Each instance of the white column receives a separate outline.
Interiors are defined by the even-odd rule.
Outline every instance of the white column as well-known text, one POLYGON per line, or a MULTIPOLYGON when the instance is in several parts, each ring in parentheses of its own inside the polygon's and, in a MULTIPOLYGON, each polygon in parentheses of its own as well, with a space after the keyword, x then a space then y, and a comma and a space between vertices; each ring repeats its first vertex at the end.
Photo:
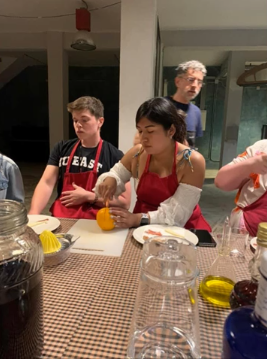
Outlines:
POLYGON ((227 75, 226 91, 224 113, 224 120, 222 138, 221 155, 220 162, 220 166, 222 166, 232 161, 232 160, 237 154, 237 149, 238 137, 242 103, 243 87, 238 86, 236 83, 237 79, 243 72, 245 68, 246 54, 245 52, 230 52, 228 60, 227 75))
POLYGON ((50 149, 52 149, 57 142, 63 140, 67 140, 69 137, 69 116, 66 108, 69 96, 68 79, 68 57, 67 53, 64 49, 64 34, 61 32, 47 32, 47 49, 48 71, 49 108, 49 135, 50 149))
POLYGON ((140 105, 145 101, 154 96, 154 81, 155 71, 156 39, 157 11, 157 0, 121 0, 121 35, 120 58, 120 71, 119 126, 119 149, 125 152, 132 147, 134 135, 136 131, 135 126, 135 115, 140 105))
MULTIPOLYGON (((153 97, 154 93, 156 47, 157 11, 157 0, 121 0, 121 35, 120 58, 120 80, 119 115, 119 149, 125 152, 133 146, 133 140, 136 132, 135 119, 136 113, 140 105, 145 101, 153 97)), ((130 210, 132 210, 136 201, 136 196, 132 180, 132 193, 130 210)))
POLYGON ((165 96, 163 95, 164 91, 163 74, 163 70, 164 54, 164 45, 165 44, 161 43, 160 48, 160 68, 159 85, 159 90, 157 96, 165 96))

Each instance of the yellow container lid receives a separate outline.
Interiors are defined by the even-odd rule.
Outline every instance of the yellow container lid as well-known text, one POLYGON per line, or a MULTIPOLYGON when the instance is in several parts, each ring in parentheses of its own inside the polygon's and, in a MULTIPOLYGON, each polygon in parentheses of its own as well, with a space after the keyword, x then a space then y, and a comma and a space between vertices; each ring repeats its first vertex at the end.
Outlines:
POLYGON ((267 247, 267 222, 261 222, 258 227, 257 236, 257 242, 260 246, 267 247))

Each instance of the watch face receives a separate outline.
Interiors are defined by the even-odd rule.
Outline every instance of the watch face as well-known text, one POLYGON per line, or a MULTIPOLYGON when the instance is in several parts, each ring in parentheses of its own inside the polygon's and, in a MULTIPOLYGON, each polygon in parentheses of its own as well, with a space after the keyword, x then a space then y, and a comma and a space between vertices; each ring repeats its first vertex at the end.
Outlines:
POLYGON ((147 214, 142 214, 142 216, 141 220, 140 225, 148 225, 149 223, 149 219, 147 214))

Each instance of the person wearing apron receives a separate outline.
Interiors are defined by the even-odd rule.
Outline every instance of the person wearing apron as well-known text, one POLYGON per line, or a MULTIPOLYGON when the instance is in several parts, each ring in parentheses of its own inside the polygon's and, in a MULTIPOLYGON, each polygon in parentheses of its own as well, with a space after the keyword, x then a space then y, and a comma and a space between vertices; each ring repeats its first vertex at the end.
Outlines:
POLYGON ((148 224, 162 224, 175 225, 191 229, 203 229, 211 232, 211 228, 202 215, 198 204, 205 175, 205 161, 202 155, 183 144, 186 137, 186 126, 183 115, 178 113, 175 107, 169 100, 162 98, 154 98, 143 103, 137 112, 136 119, 136 125, 140 134, 141 144, 135 146, 127 152, 120 162, 113 167, 109 172, 102 175, 98 178, 96 186, 96 193, 106 199, 119 195, 124 188, 124 184, 132 177, 136 178, 137 190, 137 200, 132 214, 123 209, 110 207, 117 227, 127 228, 148 224))
MULTIPOLYGON (((146 213, 150 211, 156 211, 161 203, 173 196, 179 185, 177 178, 176 167, 176 158, 178 150, 178 144, 176 141, 175 146, 174 157, 172 171, 171 175, 161 178, 155 173, 149 171, 149 166, 151 158, 151 155, 148 155, 147 158, 145 168, 140 178, 136 192, 137 196, 137 200, 134 209, 133 213, 146 213)), ((189 229, 198 229, 207 230, 211 233, 211 228, 208 223, 203 216, 200 209, 199 205, 197 204, 194 209, 192 214, 184 226, 184 228, 189 229)))
MULTIPOLYGON (((92 191, 96 183, 97 179, 97 168, 103 142, 101 138, 97 148, 93 171, 88 172, 70 173, 70 165, 72 162, 75 152, 80 144, 80 141, 77 141, 68 159, 68 163, 66 169, 63 180, 62 192, 69 191, 73 191, 73 184, 74 184, 83 188, 87 191, 92 191)), ((93 203, 86 202, 79 205, 74 205, 70 207, 67 207, 61 202, 62 194, 61 197, 57 198, 51 207, 50 210, 53 216, 63 218, 95 219, 100 206, 97 206, 93 203)))
POLYGON ((257 142, 247 148, 246 151, 241 154, 230 163, 220 169, 215 179, 215 185, 219 188, 226 191, 238 190, 235 200, 236 207, 232 210, 230 218, 230 225, 239 228, 246 228, 250 235, 251 236, 256 237, 259 223, 263 222, 267 222, 267 139, 257 141, 257 142))
MULTIPOLYGON (((68 105, 68 110, 72 115, 74 128, 78 138, 57 143, 51 152, 46 168, 35 190, 33 197, 29 214, 40 214, 49 201, 51 195, 55 185, 57 184, 57 198, 52 205, 50 209, 52 215, 56 217, 67 218, 72 218, 95 219, 98 210, 105 205, 102 198, 97 197, 93 190, 97 180, 98 175, 108 171, 122 158, 123 153, 108 142, 101 139, 100 130, 104 122, 103 113, 104 108, 101 101, 93 97, 86 96, 78 99, 68 105)), ((120 197, 114 200, 111 204, 115 206, 120 206, 124 208, 129 208, 130 202, 130 184, 126 184, 126 190, 120 197)))

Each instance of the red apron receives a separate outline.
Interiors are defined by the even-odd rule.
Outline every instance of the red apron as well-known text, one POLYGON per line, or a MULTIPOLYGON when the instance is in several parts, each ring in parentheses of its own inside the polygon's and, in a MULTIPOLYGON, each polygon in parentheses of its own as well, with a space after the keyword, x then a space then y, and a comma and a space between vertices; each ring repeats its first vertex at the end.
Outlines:
MULTIPOLYGON (((92 191, 96 183, 97 179, 97 170, 99 158, 101 151, 103 142, 101 138, 100 140, 95 159, 94 167, 92 171, 83 172, 77 173, 70 173, 69 171, 75 152, 77 148, 80 143, 80 140, 76 143, 69 157, 66 169, 63 180, 62 192, 75 190, 73 189, 72 182, 88 191, 92 191)), ((96 215, 99 209, 100 208, 89 203, 85 203, 77 205, 71 207, 67 207, 61 203, 60 196, 53 204, 50 209, 51 214, 56 217, 67 218, 92 219, 96 219, 96 215)))
MULTIPOLYGON (((137 199, 135 207, 133 213, 146 213, 149 211, 156 211, 162 202, 169 198, 173 196, 179 185, 177 178, 176 169, 176 155, 178 147, 177 143, 176 143, 174 155, 174 159, 172 171, 172 174, 166 177, 161 178, 155 173, 149 172, 149 165, 151 156, 149 154, 146 163, 145 169, 139 181, 136 193, 137 193, 137 199)), ((207 230, 211 233, 211 228, 207 222, 204 218, 201 212, 199 205, 194 208, 192 215, 184 227, 188 229, 202 229, 207 230)))
POLYGON ((244 208, 239 207, 243 212, 243 216, 246 228, 251 236, 255 237, 256 235, 257 237, 257 231, 259 223, 263 222, 267 222, 267 192, 265 192, 258 200, 244 208))

